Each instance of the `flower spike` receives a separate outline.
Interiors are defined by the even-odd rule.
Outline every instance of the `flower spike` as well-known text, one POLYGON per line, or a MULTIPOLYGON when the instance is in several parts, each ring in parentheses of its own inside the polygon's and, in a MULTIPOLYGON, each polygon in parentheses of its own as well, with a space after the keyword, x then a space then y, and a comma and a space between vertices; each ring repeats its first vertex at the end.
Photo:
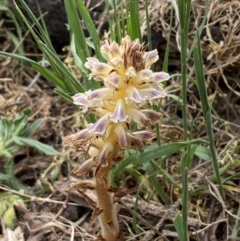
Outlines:
POLYGON ((161 118, 161 114, 149 108, 149 103, 160 103, 161 99, 165 97, 166 93, 162 82, 169 79, 169 74, 164 72, 152 72, 151 67, 159 58, 157 50, 147 51, 147 45, 141 44, 138 39, 132 41, 130 37, 126 36, 119 44, 115 42, 106 41, 101 48, 101 52, 106 56, 108 62, 101 62, 96 57, 87 58, 85 66, 90 72, 89 77, 101 81, 102 87, 95 90, 89 90, 84 93, 78 93, 73 96, 73 102, 81 108, 82 113, 90 113, 95 115, 97 119, 94 123, 89 123, 87 128, 65 138, 65 142, 80 151, 86 155, 86 161, 76 166, 73 172, 77 177, 86 174, 92 169, 94 169, 94 181, 79 181, 73 187, 77 189, 87 188, 94 190, 97 198, 96 209, 101 211, 99 215, 103 239, 107 241, 115 241, 119 240, 119 231, 114 204, 114 199, 113 194, 109 192, 110 188, 110 183, 109 174, 113 166, 123 158, 123 154, 122 150, 129 148, 133 148, 144 152, 144 145, 154 139, 155 135, 149 131, 151 127, 146 130, 148 126, 159 122, 161 118), (141 130, 131 132, 132 124, 136 124, 141 130))

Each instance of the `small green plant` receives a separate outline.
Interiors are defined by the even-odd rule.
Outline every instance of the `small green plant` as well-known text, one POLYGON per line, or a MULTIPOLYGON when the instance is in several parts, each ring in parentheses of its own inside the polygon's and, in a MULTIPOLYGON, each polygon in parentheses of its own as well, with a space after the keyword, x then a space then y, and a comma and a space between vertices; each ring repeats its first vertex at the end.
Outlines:
POLYGON ((11 122, 5 117, 0 117, 0 157, 3 156, 11 158, 13 153, 17 151, 21 146, 27 146, 35 148, 47 155, 55 155, 59 153, 52 147, 30 138, 30 135, 34 133, 39 127, 42 123, 44 119, 38 119, 32 123, 28 123, 28 117, 31 112, 29 109, 26 109, 22 115, 16 114, 15 118, 11 122))
POLYGON ((20 205, 24 206, 24 202, 22 198, 20 196, 10 193, 0 193, 0 217, 7 228, 11 229, 12 231, 15 227, 16 223, 17 220, 16 215, 14 208, 14 205, 20 205))
POLYGON ((8 160, 4 167, 4 173, 0 173, 0 182, 16 190, 25 189, 25 186, 18 181, 15 177, 14 174, 13 155, 19 148, 23 146, 27 146, 32 147, 42 152, 47 155, 55 155, 59 153, 52 147, 36 140, 31 139, 30 136, 32 134, 39 128, 43 121, 43 119, 38 119, 31 123, 28 122, 28 118, 31 112, 29 109, 26 109, 22 115, 16 114, 15 118, 11 121, 10 121, 5 117, 0 118, 0 157, 6 157, 8 160))
MULTIPOLYGON (((43 119, 38 119, 31 123, 28 122, 28 118, 31 112, 29 109, 26 109, 22 115, 16 114, 15 118, 11 121, 4 117, 0 117, 0 157, 5 157, 7 160, 4 166, 4 169, 2 173, 0 171, 0 184, 7 186, 12 189, 19 190, 27 190, 27 187, 20 182, 14 175, 14 166, 13 155, 19 148, 23 146, 27 146, 32 147, 42 152, 47 155, 55 155, 59 153, 52 147, 30 138, 31 134, 32 134, 39 128, 43 121, 43 119)), ((17 195, 9 193, 5 193, 1 192, 0 195, 0 216, 6 226, 11 229, 15 228, 16 215, 14 210, 14 206, 20 203, 23 205, 24 200, 17 195)))
POLYGON ((12 10, 10 6, 10 1, 2 0, 0 0, 0 16, 1 18, 3 14, 4 16, 4 22, 8 24, 10 26, 14 26, 15 32, 12 31, 8 29, 1 29, 0 32, 0 36, 6 35, 10 39, 11 39, 15 47, 14 52, 16 52, 22 55, 24 55, 24 51, 23 40, 24 38, 22 32, 23 32, 22 28, 21 23, 22 22, 19 16, 15 14, 12 10))

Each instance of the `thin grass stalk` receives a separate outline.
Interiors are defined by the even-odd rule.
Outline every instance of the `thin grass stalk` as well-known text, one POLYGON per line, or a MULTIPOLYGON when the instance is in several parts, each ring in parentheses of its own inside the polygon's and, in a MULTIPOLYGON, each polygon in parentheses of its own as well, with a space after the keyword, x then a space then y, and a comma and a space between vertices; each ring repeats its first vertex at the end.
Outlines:
MULTIPOLYGON (((168 70, 168 64, 169 52, 169 48, 171 33, 173 18, 173 7, 171 10, 170 26, 170 30, 168 34, 168 39, 167 43, 166 50, 164 58, 163 66, 162 70, 167 72, 168 70)), ((157 123, 156 126, 157 142, 159 147, 161 144, 161 139, 159 123, 157 123)), ((156 106, 156 110, 159 111, 160 111, 160 104, 156 106)), ((147 21, 147 25, 149 28, 149 21, 147 21)), ((165 86, 166 84, 164 81, 163 85, 165 86)), ((146 11, 146 16, 147 14, 147 10, 146 11)), ((151 39, 150 42, 151 44, 151 39)), ((147 9, 147 7, 145 8, 147 9)))
POLYGON ((160 174, 165 178, 176 187, 176 188, 181 189, 180 185, 176 182, 172 176, 154 161, 152 159, 150 162, 153 167, 155 167, 156 170, 160 172, 158 173, 162 173, 160 174))
POLYGON ((87 90, 92 89, 96 89, 100 87, 100 83, 98 81, 94 81, 94 79, 90 80, 86 78, 86 74, 89 72, 85 68, 83 63, 85 63, 87 58, 90 57, 90 52, 88 48, 86 39, 81 25, 79 19, 79 15, 76 6, 75 0, 65 0, 64 2, 65 4, 65 8, 67 13, 69 28, 70 26, 71 40, 71 48, 75 63, 79 68, 81 72, 83 75, 83 81, 84 85, 87 90))
POLYGON ((136 39, 138 38, 142 43, 142 38, 140 29, 140 25, 139 8, 139 1, 137 0, 130 0, 130 10, 129 8, 130 14, 130 18, 131 30, 130 35, 132 39, 136 39))
POLYGON ((206 87, 204 75, 203 66, 202 56, 200 48, 201 48, 199 35, 198 34, 198 39, 197 46, 194 46, 193 51, 194 61, 195 65, 196 75, 198 85, 199 93, 201 101, 203 113, 207 129, 207 132, 209 140, 210 151, 212 159, 215 174, 220 194, 223 200, 225 201, 225 196, 224 191, 222 185, 217 158, 213 133, 212 120, 211 112, 211 108, 208 100, 206 87))
MULTIPOLYGON (((188 139, 188 124, 187 101, 187 60, 188 40, 189 24, 191 0, 179 0, 178 3, 179 18, 180 26, 180 39, 181 53, 181 57, 182 91, 182 99, 183 103, 182 108, 183 123, 184 131, 184 140, 187 141, 188 139)), ((187 221, 188 211, 188 178, 185 178, 188 176, 187 161, 187 149, 182 159, 182 163, 181 167, 182 171, 182 208, 183 230, 183 240, 189 240, 188 235, 188 225, 187 221)))
MULTIPOLYGON (((232 231, 232 239, 229 241, 235 241, 237 236, 238 236, 239 224, 239 220, 240 219, 236 219, 234 227, 232 231)), ((237 213, 237 217, 239 218, 240 216, 240 205, 239 205, 237 213)))
MULTIPOLYGON (((46 57, 55 73, 39 65, 33 63, 33 67, 38 71, 45 77, 49 79, 54 82, 57 86, 67 93, 72 93, 75 91, 83 92, 84 90, 83 86, 79 82, 72 74, 62 62, 59 58, 54 49, 52 45, 48 35, 44 31, 39 22, 28 7, 23 0, 19 0, 29 15, 34 24, 35 25, 31 25, 25 16, 17 5, 15 5, 18 12, 21 17, 37 43, 39 47, 42 51, 46 57), (37 29, 33 28, 33 26, 37 26, 37 29), (39 35, 35 33, 38 31, 39 35), (41 37, 40 39, 39 34, 41 37)), ((23 60, 29 62, 33 62, 26 58, 22 58, 23 60)), ((21 56, 15 56, 14 58, 19 58, 20 60, 21 56)))
MULTIPOLYGON (((56 52, 51 42, 49 35, 45 32, 40 23, 36 18, 25 2, 24 0, 19 0, 20 4, 22 5, 32 21, 35 25, 37 28, 38 33, 44 41, 46 45, 47 45, 50 50, 56 54, 56 52)), ((30 24, 25 16, 23 16, 23 14, 19 8, 15 1, 14 0, 14 4, 18 12, 25 23, 30 31, 31 31, 31 33, 35 31, 30 27, 30 30, 29 28, 30 24)), ((36 38, 35 37, 36 42, 38 42, 36 38)))
POLYGON ((136 200, 134 206, 134 213, 132 223, 134 229, 136 233, 139 233, 139 229, 137 225, 137 216, 134 214, 137 213, 138 203, 140 193, 140 189, 139 188, 136 194, 136 200))
POLYGON ((184 134, 184 140, 186 141, 188 138, 188 134, 187 129, 188 131, 187 101, 187 58, 188 40, 189 24, 190 12, 191 0, 179 0, 178 3, 179 16, 180 26, 180 36, 181 56, 181 67, 182 87, 182 98, 183 102, 182 111, 183 120, 184 134))
POLYGON ((182 149, 186 149, 188 146, 193 145, 204 145, 208 144, 208 142, 204 140, 201 140, 197 139, 195 140, 179 142, 175 142, 160 146, 159 148, 159 146, 152 148, 151 149, 140 154, 137 158, 137 160, 139 164, 143 164, 150 161, 150 160, 162 157, 163 156, 173 155, 173 154, 182 149))
POLYGON ((117 12, 118 14, 117 7, 117 0, 113 0, 112 3, 113 3, 114 13, 114 24, 115 28, 114 32, 116 33, 115 37, 117 42, 119 42, 121 38, 121 33, 119 27, 118 21, 118 17, 117 12))
POLYGON ((78 12, 76 8, 76 5, 74 0, 64 0, 66 12, 67 12, 68 22, 68 23, 70 27, 71 35, 71 39, 75 38, 74 39, 74 42, 77 43, 76 46, 76 52, 77 54, 80 58, 83 63, 87 62, 86 61, 86 58, 90 56, 90 54, 87 45, 84 33, 79 20, 78 12))
POLYGON ((116 37, 113 27, 114 22, 110 13, 110 9, 109 0, 105 0, 106 9, 108 21, 110 33, 111 39, 116 41, 116 37))
POLYGON ((173 221, 175 227, 178 234, 179 241, 186 241, 185 236, 184 238, 183 225, 182 217, 179 215, 177 215, 175 219, 173 221))
POLYGON ((103 59, 100 49, 100 41, 99 34, 96 29, 94 24, 90 16, 88 11, 85 6, 82 0, 75 0, 76 5, 84 22, 89 33, 93 42, 94 46, 95 53, 97 58, 102 61, 103 59))
MULTIPOLYGON (((172 28, 173 20, 173 7, 171 8, 170 21, 170 27, 169 31, 168 36, 166 47, 166 51, 165 52, 163 65, 162 70, 168 72, 168 67, 169 53, 169 49, 171 37, 172 28)), ((163 84, 165 84, 164 82, 163 84)))
POLYGON ((163 203, 167 206, 169 205, 169 199, 165 192, 163 187, 157 178, 157 173, 154 167, 150 162, 143 163, 144 171, 145 169, 148 176, 148 178, 154 187, 154 190, 157 192, 155 193, 159 196, 153 197, 153 200, 159 202, 159 198, 158 197, 160 197, 163 203))
MULTIPOLYGON (((149 20, 148 5, 149 7, 148 2, 148 0, 145 0, 145 7, 146 21, 147 31, 148 47, 149 50, 152 50, 152 45, 151 36, 151 32, 149 20)), ((164 69, 163 71, 165 71, 164 69)))
MULTIPOLYGON (((204 17, 199 27, 198 26, 198 30, 195 35, 194 39, 196 42, 198 38, 198 34, 200 37, 202 33, 204 28, 205 28, 206 20, 207 22, 207 17, 209 9, 209 0, 206 0, 206 5, 204 17)), ((193 50, 194 46, 195 45, 192 45, 189 51, 187 59, 188 61, 192 55, 193 50)))
MULTIPOLYGON (((189 240, 188 233, 188 199, 189 195, 188 190, 188 168, 186 167, 185 166, 182 172, 182 214, 183 232, 183 240, 189 240)), ((183 158, 186 158, 187 153, 186 153, 183 158)))
POLYGON ((120 13, 121 11, 120 27, 122 31, 121 32, 122 37, 126 35, 127 34, 126 31, 126 22, 125 11, 124 11, 125 9, 123 4, 121 4, 121 8, 120 13))

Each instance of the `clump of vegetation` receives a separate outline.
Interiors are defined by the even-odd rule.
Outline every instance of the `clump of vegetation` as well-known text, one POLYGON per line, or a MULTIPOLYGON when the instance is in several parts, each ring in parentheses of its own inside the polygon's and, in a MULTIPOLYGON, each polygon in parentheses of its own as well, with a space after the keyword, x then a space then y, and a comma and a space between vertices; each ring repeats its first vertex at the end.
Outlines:
MULTIPOLYGON (((31 111, 27 108, 22 115, 16 115, 14 119, 10 121, 5 117, 0 118, 0 158, 5 157, 7 160, 4 166, 4 172, 0 173, 0 183, 5 185, 10 188, 14 190, 27 190, 27 187, 20 182, 15 176, 14 171, 14 167, 13 154, 17 152, 19 148, 28 146, 37 149, 43 153, 47 155, 57 155, 58 153, 54 148, 29 137, 39 128, 43 121, 43 119, 38 119, 31 124, 27 121, 31 111)), ((14 209, 14 205, 16 205, 20 203, 23 204, 23 199, 15 194, 7 193, 0 193, 0 198, 1 202, 0 209, 0 216, 2 217, 5 224, 9 229, 14 229, 16 223, 16 217, 14 209)))

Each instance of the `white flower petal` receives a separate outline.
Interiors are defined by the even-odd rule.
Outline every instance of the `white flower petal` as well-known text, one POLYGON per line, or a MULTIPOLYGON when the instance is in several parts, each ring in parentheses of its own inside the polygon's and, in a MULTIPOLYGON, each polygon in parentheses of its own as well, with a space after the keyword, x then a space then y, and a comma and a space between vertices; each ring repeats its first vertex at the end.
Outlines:
POLYGON ((151 88, 147 88, 145 89, 140 89, 138 90, 140 95, 144 98, 148 100, 160 100, 158 99, 162 98, 166 97, 166 93, 164 89, 151 88))
POLYGON ((114 66, 115 69, 121 69, 119 68, 123 67, 124 61, 123 63, 123 59, 119 57, 115 57, 115 58, 110 59, 110 63, 114 66))
POLYGON ((88 102, 87 97, 85 93, 78 93, 76 94, 72 97, 73 101, 74 104, 76 105, 87 106, 88 104, 88 102))
POLYGON ((119 87, 119 82, 121 81, 121 77, 118 75, 117 74, 110 76, 111 77, 105 79, 105 86, 112 89, 115 89, 119 87))
POLYGON ((130 147, 137 149, 141 151, 143 151, 143 144, 141 140, 134 136, 128 133, 127 136, 128 134, 129 144, 130 142, 130 147))
POLYGON ((100 88, 95 90, 90 93, 89 92, 88 99, 90 100, 97 99, 104 100, 108 100, 113 98, 114 92, 112 89, 106 88, 100 88))
POLYGON ((109 60, 110 59, 113 57, 110 47, 110 46, 108 42, 109 41, 105 41, 105 44, 101 46, 101 52, 107 56, 109 60))
POLYGON ((73 171, 72 172, 73 174, 77 176, 81 176, 85 174, 89 173, 89 172, 95 165, 94 159, 92 158, 89 159, 84 162, 80 164, 77 164, 73 171))
POLYGON ((117 123, 121 122, 125 122, 126 121, 128 117, 125 113, 125 108, 123 100, 122 101, 121 99, 116 102, 116 106, 113 114, 109 116, 111 117, 110 118, 113 122, 117 123))
POLYGON ((75 144, 73 143, 77 141, 80 142, 86 142, 90 139, 91 139, 93 135, 90 133, 89 133, 88 129, 84 129, 74 134, 69 135, 64 138, 64 142, 68 144, 75 144))
POLYGON ((126 90, 126 93, 127 97, 125 97, 126 103, 128 104, 132 102, 132 101, 136 103, 143 103, 141 102, 145 101, 146 97, 143 97, 139 91, 138 89, 133 86, 129 86, 126 90))
POLYGON ((110 46, 111 51, 113 55, 114 56, 121 57, 121 50, 119 45, 114 41, 113 41, 110 46))
POLYGON ((130 118, 132 120, 136 123, 141 126, 147 126, 149 122, 148 119, 141 111, 134 108, 128 108, 126 112, 126 113, 130 118))
POLYGON ((147 119, 148 119, 149 123, 153 124, 158 122, 161 118, 162 114, 161 116, 161 113, 151 110, 147 109, 145 109, 140 111, 142 112, 140 113, 144 114, 147 119))
POLYGON ((169 79, 170 77, 168 73, 164 72, 156 72, 154 73, 153 74, 153 78, 154 82, 158 82, 156 83, 162 82, 169 79))
POLYGON ((155 137, 152 132, 146 131, 136 131, 138 132, 134 132, 131 134, 140 140, 144 142, 151 141, 154 137, 155 139, 155 137))
POLYGON ((114 57, 115 56, 121 57, 121 50, 119 45, 114 41, 113 41, 110 46, 111 51, 114 57))
POLYGON ((125 38, 122 38, 121 45, 120 47, 122 47, 122 51, 125 52, 125 49, 126 51, 129 47, 131 43, 131 39, 130 36, 127 35, 125 38))
POLYGON ((119 146, 121 146, 119 147, 123 149, 127 148, 129 143, 128 142, 127 133, 126 135, 126 130, 125 126, 124 126, 120 124, 119 124, 115 127, 114 131, 117 136, 119 146))
POLYGON ((146 52, 144 56, 145 58, 145 68, 148 68, 149 67, 156 62, 159 58, 157 50, 151 50, 153 51, 146 52))
POLYGON ((107 160, 108 155, 114 150, 114 148, 112 144, 108 142, 104 144, 103 148, 99 153, 97 157, 97 165, 99 165, 103 167, 107 166, 108 165, 107 160))
POLYGON ((89 133, 92 133, 96 135, 103 135, 106 131, 107 128, 109 124, 109 114, 106 114, 106 115, 102 117, 96 122, 88 127, 89 133))
POLYGON ((138 72, 138 76, 137 77, 143 81, 141 82, 146 82, 150 79, 152 78, 153 74, 154 73, 150 70, 148 69, 144 69, 138 72))
POLYGON ((99 60, 95 58, 87 58, 87 62, 85 63, 85 67, 91 71, 93 76, 100 77, 101 80, 103 76, 108 76, 108 75, 113 69, 113 67, 105 63, 101 62, 99 62, 99 60))
POLYGON ((129 67, 128 67, 125 73, 125 78, 133 78, 137 76, 137 73, 135 69, 133 69, 135 68, 131 66, 129 67))
POLYGON ((103 106, 103 101, 105 98, 101 95, 105 94, 106 97, 110 98, 111 96, 110 91, 107 92, 107 90, 97 89, 99 90, 93 91, 90 90, 84 93, 79 93, 74 95, 73 98, 74 104, 79 105, 84 107, 82 111, 83 113, 87 111, 88 111, 89 108, 99 108, 103 106))
POLYGON ((87 63, 86 61, 85 66, 86 68, 92 70, 90 69, 94 68, 95 65, 99 63, 99 60, 97 58, 93 57, 89 57, 88 59, 87 57, 87 63))

